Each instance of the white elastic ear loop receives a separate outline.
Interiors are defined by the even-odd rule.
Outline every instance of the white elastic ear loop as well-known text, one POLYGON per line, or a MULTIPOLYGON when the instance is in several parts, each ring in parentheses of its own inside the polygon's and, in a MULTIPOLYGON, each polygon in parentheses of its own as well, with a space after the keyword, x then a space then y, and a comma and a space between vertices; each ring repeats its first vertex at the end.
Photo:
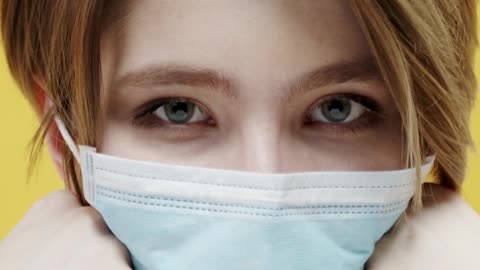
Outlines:
POLYGON ((427 176, 430 174, 431 170, 436 159, 436 155, 431 155, 427 157, 424 164, 422 165, 421 170, 421 184, 426 183, 427 176))
POLYGON ((54 119, 63 138, 67 145, 78 162, 80 162, 80 159, 79 150, 69 133, 62 120, 56 115, 55 114, 54 119))

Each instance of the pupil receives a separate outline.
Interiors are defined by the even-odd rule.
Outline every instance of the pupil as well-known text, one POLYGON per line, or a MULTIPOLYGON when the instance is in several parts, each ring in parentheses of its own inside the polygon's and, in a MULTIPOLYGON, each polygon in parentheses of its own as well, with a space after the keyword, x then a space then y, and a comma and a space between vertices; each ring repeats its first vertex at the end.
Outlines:
POLYGON ((329 121, 334 122, 341 122, 348 118, 349 115, 351 111, 351 105, 349 100, 344 98, 335 98, 325 102, 321 104, 323 114, 329 121))
POLYGON ((171 122, 178 123, 184 123, 188 122, 191 118, 193 114, 194 109, 194 105, 193 104, 189 102, 179 101, 171 101, 166 105, 165 112, 167 117, 171 122))

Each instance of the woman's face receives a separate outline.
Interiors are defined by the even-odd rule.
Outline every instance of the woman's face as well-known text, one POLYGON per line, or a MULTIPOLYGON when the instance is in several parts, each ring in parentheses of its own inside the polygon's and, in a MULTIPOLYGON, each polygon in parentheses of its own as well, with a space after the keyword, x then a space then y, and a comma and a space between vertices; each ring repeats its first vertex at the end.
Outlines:
POLYGON ((361 30, 347 1, 329 0, 261 0, 238 1, 216 0, 197 1, 179 0, 145 0, 133 2, 121 26, 103 33, 101 51, 104 109, 104 132, 98 148, 102 153, 129 158, 185 165, 265 172, 282 172, 331 170, 388 170, 402 168, 402 127, 399 113, 382 80, 361 30))

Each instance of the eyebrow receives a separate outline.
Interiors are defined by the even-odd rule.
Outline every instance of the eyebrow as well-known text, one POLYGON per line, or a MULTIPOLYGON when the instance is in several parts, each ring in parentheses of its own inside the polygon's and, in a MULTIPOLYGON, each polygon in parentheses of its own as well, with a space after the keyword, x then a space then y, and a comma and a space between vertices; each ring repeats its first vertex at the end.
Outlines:
POLYGON ((180 64, 168 64, 160 65, 156 64, 147 66, 138 70, 131 71, 121 76, 112 84, 112 88, 115 89, 127 87, 128 88, 147 88, 156 86, 177 84, 178 85, 185 85, 201 87, 216 90, 229 97, 234 98, 238 98, 238 87, 239 83, 232 76, 228 75, 224 72, 217 71, 212 69, 204 68, 180 64))
POLYGON ((299 96, 317 88, 325 87, 329 85, 338 84, 355 81, 377 81, 382 79, 378 66, 374 59, 369 57, 354 60, 340 61, 322 66, 314 69, 306 74, 302 75, 286 85, 286 89, 282 89, 285 93, 282 98, 283 102, 287 102, 296 96, 299 96))
MULTIPOLYGON (((162 65, 156 64, 151 65, 132 71, 126 73, 113 82, 112 89, 131 88, 147 88, 156 87, 164 85, 186 85, 196 87, 204 87, 207 89, 217 91, 233 100, 239 98, 239 81, 232 75, 222 71, 181 64, 166 64, 162 65)), ((311 90, 333 84, 338 84, 353 81, 379 80, 381 76, 376 62, 370 57, 355 60, 341 61, 318 67, 288 82, 282 90, 282 101, 286 102, 295 97, 303 94, 311 90)))

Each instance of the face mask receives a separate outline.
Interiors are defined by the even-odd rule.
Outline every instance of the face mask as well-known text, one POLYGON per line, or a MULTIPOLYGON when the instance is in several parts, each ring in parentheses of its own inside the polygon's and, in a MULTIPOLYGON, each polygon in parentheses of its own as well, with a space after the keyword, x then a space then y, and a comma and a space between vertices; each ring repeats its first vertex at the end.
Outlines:
MULTIPOLYGON (((406 209, 416 189, 415 169, 391 171, 356 172, 308 172, 277 174, 183 166, 137 161, 96 153, 95 148, 84 146, 76 147, 61 121, 57 120, 57 124, 65 140, 80 163, 83 180, 84 194, 88 202, 100 212, 111 231, 129 249, 135 270, 216 270, 272 270, 295 269, 361 270, 374 250, 374 245, 392 226, 406 209)), ((422 180, 430 169, 433 162, 432 156, 422 168, 422 180)))

